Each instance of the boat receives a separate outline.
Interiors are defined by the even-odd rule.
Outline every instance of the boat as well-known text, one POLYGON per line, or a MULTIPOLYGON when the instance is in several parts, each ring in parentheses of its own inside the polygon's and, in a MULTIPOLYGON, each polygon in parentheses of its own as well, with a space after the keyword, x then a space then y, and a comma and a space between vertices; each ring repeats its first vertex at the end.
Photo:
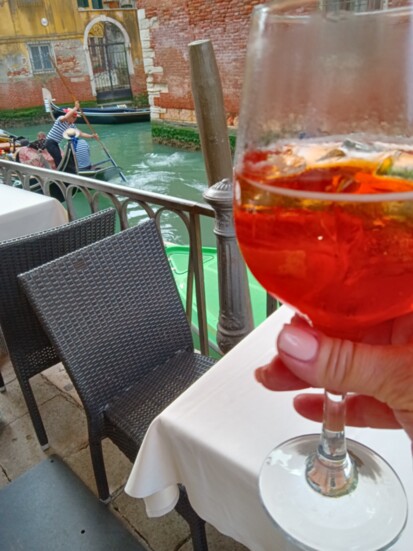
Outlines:
POLYGON ((62 160, 58 168, 58 171, 71 173, 86 177, 108 182, 122 176, 122 172, 120 167, 116 165, 112 158, 108 157, 100 162, 94 163, 90 169, 84 170, 79 170, 77 164, 74 146, 74 142, 72 140, 68 140, 62 160))
POLYGON ((0 156, 6 157, 13 161, 13 155, 17 152, 20 147, 29 144, 28 140, 21 136, 17 136, 6 131, 7 130, 0 129, 0 156))
MULTIPOLYGON (((212 355, 218 357, 222 354, 219 349, 217 342, 217 330, 219 311, 218 276, 218 259, 216 247, 202 247, 202 253, 204 276, 207 313, 206 314, 207 319, 208 339, 212 355)), ((166 243, 165 249, 183 305, 186 307, 186 297, 190 247, 186 245, 178 245, 166 243)), ((256 327, 267 318, 267 294, 265 290, 258 282, 251 273, 247 269, 252 308, 254 327, 256 327)), ((199 334, 197 323, 198 316, 194 290, 192 302, 192 330, 196 341, 199 334)))
MULTIPOLYGON (((116 181, 119 177, 123 179, 123 174, 120 167, 118 167, 110 157, 100 162, 93 165, 91 169, 87 170, 78 170, 74 149, 72 141, 68 141, 62 160, 57 170, 53 159, 46 149, 38 149, 28 146, 21 147, 11 159, 26 165, 56 170, 56 173, 62 172, 66 172, 103 181, 116 181)), ((51 196, 62 202, 65 200, 62 192, 56 185, 52 185, 50 189, 51 196)), ((31 191, 41 193, 41 187, 36 177, 31 177, 29 180, 31 191)), ((22 184, 16 184, 18 188, 22 184)))
MULTIPOLYGON (((139 122, 145 122, 150 121, 150 108, 135 108, 124 105, 118 105, 117 106, 88 108, 82 108, 81 113, 78 114, 76 124, 86 123, 95 124, 115 124, 139 122)), ((49 105, 50 111, 54 119, 65 114, 66 107, 57 106, 52 99, 49 99, 49 105)))
POLYGON ((79 170, 77 164, 73 141, 68 139, 61 162, 57 168, 53 159, 44 146, 44 140, 37 140, 30 143, 26 140, 28 144, 17 148, 13 160, 27 165, 76 174, 84 177, 93 178, 102 181, 112 181, 122 176, 121 168, 117 166, 113 159, 109 156, 103 160, 93 164, 91 168, 86 170, 79 170))

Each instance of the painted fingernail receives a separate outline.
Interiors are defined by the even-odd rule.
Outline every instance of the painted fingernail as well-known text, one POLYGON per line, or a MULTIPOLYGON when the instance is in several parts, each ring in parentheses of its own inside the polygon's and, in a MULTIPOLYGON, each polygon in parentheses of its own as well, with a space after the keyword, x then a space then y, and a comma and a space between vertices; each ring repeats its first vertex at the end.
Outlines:
POLYGON ((310 333, 297 327, 291 326, 284 327, 279 336, 277 342, 277 346, 279 351, 284 353, 295 359, 302 361, 311 361, 316 357, 319 345, 317 338, 310 333))

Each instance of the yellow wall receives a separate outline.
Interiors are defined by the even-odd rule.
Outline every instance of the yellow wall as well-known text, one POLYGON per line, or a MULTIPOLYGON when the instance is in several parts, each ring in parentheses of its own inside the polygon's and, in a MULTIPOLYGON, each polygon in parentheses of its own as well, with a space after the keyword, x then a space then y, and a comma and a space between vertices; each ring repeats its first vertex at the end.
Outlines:
POLYGON ((106 10, 78 9, 76 0, 43 0, 42 5, 32 4, 27 2, 27 7, 18 7, 18 0, 6 0, 0 7, 0 43, 10 43, 34 39, 38 40, 45 39, 49 40, 63 38, 76 37, 82 40, 85 27, 90 21, 98 16, 103 15, 113 18, 122 23, 129 35, 131 41, 131 45, 137 52, 141 52, 138 26, 137 22, 136 9, 110 9, 106 10), (42 20, 47 20, 47 24, 42 26, 42 20))
POLYGON ((130 75, 132 87, 135 94, 145 91, 142 54, 136 9, 79 9, 76 0, 5 0, 0 6, 0 110, 6 102, 12 101, 14 107, 18 107, 38 105, 42 104, 41 87, 45 86, 61 93, 62 102, 67 101, 69 95, 61 90, 62 86, 55 74, 37 74, 32 72, 28 43, 43 41, 50 43, 55 57, 61 64, 60 70, 70 78, 81 99, 93 99, 89 73, 84 50, 84 37, 85 29, 89 22, 98 17, 106 16, 119 22, 128 34, 130 42, 130 51, 136 75, 130 75))
POLYGON ((0 8, 0 40, 4 40, 9 37, 13 37, 18 40, 36 37, 37 39, 46 38, 53 38, 59 35, 70 35, 82 33, 82 21, 78 16, 79 14, 76 0, 45 0, 32 3, 28 2, 26 5, 18 0, 6 0, 0 8), (47 26, 42 26, 42 19, 46 18, 48 22, 47 26))

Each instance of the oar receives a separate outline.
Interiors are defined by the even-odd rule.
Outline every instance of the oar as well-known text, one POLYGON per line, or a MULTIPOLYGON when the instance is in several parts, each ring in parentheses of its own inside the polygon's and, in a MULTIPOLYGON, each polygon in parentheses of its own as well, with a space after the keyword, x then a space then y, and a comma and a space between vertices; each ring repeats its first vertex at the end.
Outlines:
MULTIPOLYGON (((53 58, 49 56, 52 64, 54 67, 63 84, 71 96, 74 102, 78 101, 75 96, 66 78, 57 67, 55 62, 53 58)), ((100 139, 98 135, 98 141, 107 156, 114 166, 119 170, 119 174, 124 182, 128 182, 126 178, 122 171, 113 158, 106 147, 100 139)), ((80 113, 86 123, 92 134, 97 134, 90 123, 86 115, 82 109, 79 104, 80 113)))

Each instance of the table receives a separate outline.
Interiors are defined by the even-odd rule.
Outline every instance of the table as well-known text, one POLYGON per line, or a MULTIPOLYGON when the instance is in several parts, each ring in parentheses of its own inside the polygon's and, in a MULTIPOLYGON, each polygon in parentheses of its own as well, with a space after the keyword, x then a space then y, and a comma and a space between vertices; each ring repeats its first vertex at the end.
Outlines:
MULTIPOLYGON (((64 224, 68 222, 68 213, 61 203, 55 199, 50 197, 10 186, 4 184, 0 184, 0 242, 44 230, 64 224)), ((3 339, 0 327, 0 356, 6 352, 6 348, 3 339)))
POLYGON ((60 202, 53 198, 40 194, 28 191, 3 184, 0 184, 0 241, 6 240, 55 227, 68 222, 68 215, 66 210, 60 202))
MULTIPOLYGON (((274 446, 297 435, 307 433, 319 433, 320 425, 302 418, 292 408, 292 398, 297 392, 271 392, 254 382, 253 373, 255 367, 265 364, 274 354, 276 335, 293 314, 284 305, 249 335, 154 420, 147 433, 125 488, 126 492, 133 497, 144 498, 148 516, 160 516, 172 510, 178 497, 177 482, 184 483, 192 505, 200 516, 223 533, 242 543, 253 551, 283 551, 296 549, 277 529, 262 508, 257 491, 257 478, 263 459, 274 446)), ((413 485, 412 458, 409 440, 403 431, 349 428, 346 434, 376 450, 395 468, 403 482, 409 498, 409 509, 413 511, 413 485)), ((399 551, 411 551, 413 538, 413 515, 411 514, 405 531, 393 549, 399 551)))

